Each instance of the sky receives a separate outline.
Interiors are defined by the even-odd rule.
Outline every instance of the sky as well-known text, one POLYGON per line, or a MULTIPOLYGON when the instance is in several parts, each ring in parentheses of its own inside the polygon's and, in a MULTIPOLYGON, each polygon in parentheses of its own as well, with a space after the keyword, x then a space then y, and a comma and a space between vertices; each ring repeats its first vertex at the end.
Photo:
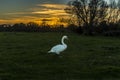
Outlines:
MULTIPOLYGON (((58 24, 58 20, 61 18, 63 18, 67 16, 69 14, 65 13, 64 8, 65 10, 66 4, 70 1, 72 0, 0 0, 0 24, 7 24, 22 23, 35 22, 39 24, 43 19, 47 19, 45 20, 48 21, 47 23, 52 25, 57 24, 58 24)), ((105 0, 108 1, 110 0, 105 0)))
POLYGON ((41 20, 45 18, 52 22, 49 23, 54 24, 57 22, 57 19, 61 18, 67 15, 64 11, 64 7, 65 8, 68 1, 71 1, 69 0, 1 0, 0 3, 0 24, 11 24, 23 22, 24 23, 31 22, 35 22, 39 23, 41 20))

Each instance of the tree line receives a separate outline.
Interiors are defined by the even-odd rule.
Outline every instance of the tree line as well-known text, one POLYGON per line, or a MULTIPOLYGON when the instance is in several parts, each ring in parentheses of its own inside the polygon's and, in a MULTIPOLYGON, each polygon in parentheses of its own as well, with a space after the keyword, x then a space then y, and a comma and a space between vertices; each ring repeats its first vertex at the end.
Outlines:
POLYGON ((39 25, 37 23, 33 22, 28 22, 30 23, 17 23, 12 25, 6 24, 4 24, 0 25, 0 32, 52 32, 65 31, 65 29, 63 25, 58 25, 55 27, 51 26, 47 24, 43 24, 39 25))
MULTIPOLYGON (((54 27, 47 24, 41 25, 37 25, 39 24, 32 22, 28 22, 30 23, 17 23, 13 25, 5 24, 0 25, 0 32, 72 32, 80 34, 83 34, 84 32, 84 27, 82 26, 78 26, 74 24, 70 24, 66 27, 63 25, 56 25, 56 28, 54 25, 54 27)), ((98 24, 100 25, 94 26, 94 34, 99 35, 103 34, 101 35, 112 36, 116 36, 120 35, 120 21, 116 22, 117 23, 111 22, 109 24, 105 21, 103 21, 100 23, 98 24)))

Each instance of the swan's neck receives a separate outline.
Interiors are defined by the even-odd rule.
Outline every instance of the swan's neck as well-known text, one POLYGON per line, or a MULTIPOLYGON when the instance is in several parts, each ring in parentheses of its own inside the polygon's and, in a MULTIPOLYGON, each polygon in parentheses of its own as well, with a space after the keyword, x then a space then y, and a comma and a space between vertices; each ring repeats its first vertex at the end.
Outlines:
POLYGON ((64 42, 64 38, 65 40, 64 36, 61 41, 62 45, 66 45, 64 42))

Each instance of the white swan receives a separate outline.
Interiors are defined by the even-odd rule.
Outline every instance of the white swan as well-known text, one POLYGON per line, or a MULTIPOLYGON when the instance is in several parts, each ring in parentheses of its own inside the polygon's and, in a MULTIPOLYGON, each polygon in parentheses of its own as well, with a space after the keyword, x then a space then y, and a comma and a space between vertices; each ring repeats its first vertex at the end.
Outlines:
POLYGON ((59 55, 60 53, 60 52, 64 51, 67 47, 68 46, 64 43, 64 39, 68 39, 68 37, 67 36, 63 36, 61 40, 61 43, 63 44, 59 44, 57 45, 52 47, 50 51, 47 52, 50 53, 55 53, 59 55))

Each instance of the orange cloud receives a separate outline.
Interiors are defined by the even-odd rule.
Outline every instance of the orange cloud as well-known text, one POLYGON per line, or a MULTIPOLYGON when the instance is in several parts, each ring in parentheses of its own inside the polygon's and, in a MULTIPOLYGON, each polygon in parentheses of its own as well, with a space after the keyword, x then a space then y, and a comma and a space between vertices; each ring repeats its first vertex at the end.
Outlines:
POLYGON ((39 15, 42 15, 45 14, 45 15, 51 15, 51 16, 67 16, 69 14, 65 13, 64 9, 67 6, 63 4, 37 4, 38 7, 36 8, 31 9, 34 11, 32 12, 33 14, 39 14, 39 15), (41 8, 41 7, 43 7, 41 8), (39 7, 39 8, 38 8, 39 7))
POLYGON ((47 14, 52 16, 56 16, 67 15, 65 16, 69 15, 62 10, 49 10, 51 9, 44 11, 36 11, 31 13, 36 14, 41 14, 39 15, 44 14, 46 14, 47 16, 47 14))
POLYGON ((60 10, 65 8, 67 6, 63 4, 37 4, 37 6, 48 8, 59 9, 60 9, 60 10))

